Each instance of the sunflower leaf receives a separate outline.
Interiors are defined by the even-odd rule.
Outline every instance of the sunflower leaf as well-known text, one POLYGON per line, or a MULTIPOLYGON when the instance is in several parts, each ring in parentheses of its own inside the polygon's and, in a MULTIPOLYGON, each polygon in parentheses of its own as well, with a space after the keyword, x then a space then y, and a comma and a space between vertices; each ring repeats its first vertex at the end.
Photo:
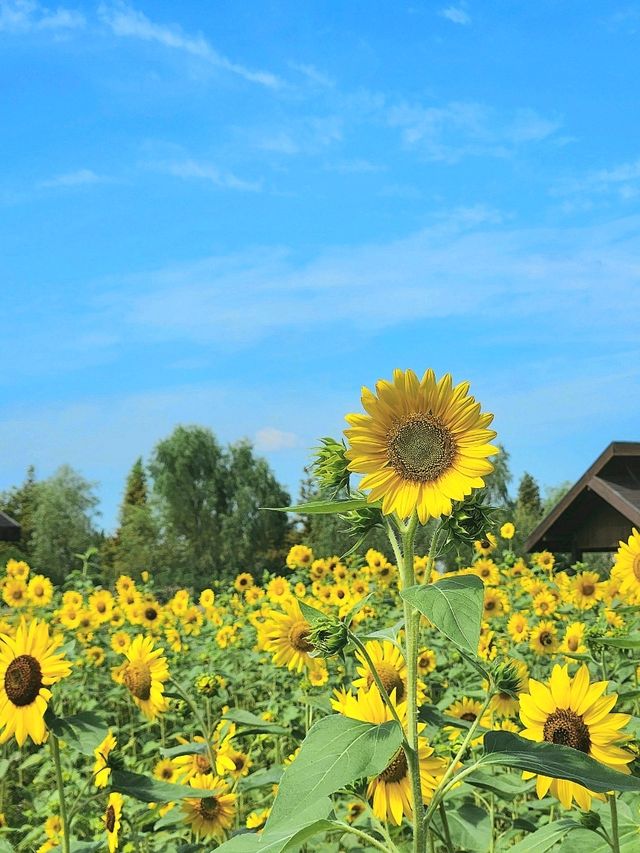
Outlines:
POLYGON ((342 824, 327 818, 333 808, 329 798, 323 797, 307 806, 304 810, 290 816, 274 825, 266 826, 260 834, 249 832, 241 832, 216 849, 218 853, 284 853, 288 850, 299 850, 304 841, 317 834, 337 828, 342 828, 342 824))
POLYGON ((205 798, 211 796, 211 790, 195 788, 188 785, 176 784, 154 779, 145 775, 125 770, 112 769, 110 783, 111 790, 129 796, 146 803, 165 803, 189 797, 196 798, 205 798))
POLYGON ((535 743, 510 732, 500 731, 491 731, 484 736, 485 754, 479 759, 482 765, 502 765, 577 783, 595 792, 604 793, 611 791, 640 791, 640 778, 618 772, 599 762, 577 749, 567 746, 545 742, 535 743))
POLYGON ((400 747, 403 735, 400 727, 394 720, 377 725, 334 714, 319 720, 310 730, 301 746, 298 756, 285 770, 280 782, 279 789, 266 828, 273 826, 308 807, 316 799, 326 797, 356 780, 377 775, 383 771, 400 747))
POLYGON ((623 636, 607 637, 599 637, 592 642, 597 645, 625 649, 633 649, 640 648, 640 633, 623 636))
POLYGON ((86 711, 65 717, 58 717, 50 706, 44 714, 45 723, 55 736, 62 740, 71 747, 86 755, 93 756, 95 750, 107 735, 108 727, 99 716, 92 712, 86 711))
POLYGON ((274 734, 288 734, 288 729, 280 725, 266 721, 254 714, 243 709, 230 709, 223 715, 223 719, 235 723, 238 727, 237 735, 244 735, 261 733, 274 734))
POLYGON ((325 501, 312 501, 307 503, 284 507, 261 507, 265 510, 296 513, 299 514, 330 514, 346 512, 366 507, 370 505, 368 501, 364 498, 358 498, 354 499, 325 501))
POLYGON ((513 853, 544 853, 551 848, 569 832, 576 829, 584 829, 583 825, 569 818, 563 818, 545 825, 534 832, 529 834, 510 848, 513 853))
POLYGON ((483 609, 484 587, 482 580, 475 575, 463 575, 450 578, 446 578, 428 585, 416 585, 401 591, 401 597, 427 617, 437 629, 463 651, 476 655, 480 634, 483 609))
POLYGON ((200 742, 191 742, 184 744, 180 744, 174 747, 168 748, 161 748, 160 753, 163 758, 170 758, 187 755, 195 755, 204 753, 206 749, 206 743, 202 741, 200 742))

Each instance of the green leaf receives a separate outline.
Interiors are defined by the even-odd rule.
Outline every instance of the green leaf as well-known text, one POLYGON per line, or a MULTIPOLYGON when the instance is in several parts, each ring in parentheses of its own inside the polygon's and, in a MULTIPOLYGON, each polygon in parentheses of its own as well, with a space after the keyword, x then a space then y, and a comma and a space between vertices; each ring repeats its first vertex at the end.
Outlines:
POLYGON ((252 773, 245 777, 241 778, 238 784, 238 789, 246 792, 252 790, 271 785, 278 784, 282 775, 283 769, 281 765, 275 765, 270 768, 263 768, 252 773))
POLYGON ((475 575, 464 575, 444 579, 428 585, 415 585, 400 592, 401 596, 430 620, 434 626, 458 647, 472 655, 476 655, 480 634, 483 609, 484 585, 481 579, 475 575))
POLYGON ((307 808, 270 827, 266 825, 261 834, 251 833, 242 833, 232 838, 217 849, 217 853, 283 853, 287 850, 298 849, 303 842, 314 835, 331 829, 336 826, 335 822, 325 819, 332 809, 332 803, 328 798, 323 797, 310 804, 307 808))
POLYGON ((147 803, 166 803, 190 797, 197 798, 205 798, 211 795, 211 790, 194 788, 190 786, 161 781, 141 774, 123 770, 112 769, 110 782, 111 790, 121 793, 147 803))
POLYGON ((616 648, 629 649, 633 649, 640 648, 640 633, 623 636, 607 637, 600 637, 593 640, 594 645, 599 645, 616 648))
POLYGON ((263 507, 262 509, 274 511, 287 512, 302 514, 324 514, 341 513, 363 508, 372 505, 364 498, 330 501, 313 501, 306 503, 292 506, 282 507, 263 507))
MULTIPOLYGON (((485 810, 470 803, 463 803, 459 808, 447 810, 447 819, 452 840, 455 850, 473 851, 473 853, 485 853, 490 849, 491 827, 489 816, 485 810)), ((439 815, 436 822, 441 824, 439 815)))
POLYGON ((266 827, 272 826, 294 814, 308 808, 313 801, 327 796, 358 779, 377 775, 385 769, 400 747, 403 736, 400 726, 394 721, 376 725, 348 718, 341 715, 331 715, 318 721, 309 731, 294 762, 286 768, 266 827))
POLYGON ((550 849, 568 833, 572 830, 584 828, 581 824, 569 818, 562 818, 562 819, 546 824, 509 848, 512 853, 545 853, 550 849))
POLYGON ((204 753, 206 750, 206 743, 204 742, 190 742, 185 744, 181 744, 170 748, 161 748, 160 751, 161 756, 165 758, 171 758, 186 755, 195 755, 204 753))
POLYGON ((289 734, 288 729, 280 725, 266 721, 254 714, 243 709, 231 709, 224 714, 223 719, 233 722, 238 726, 238 735, 244 735, 261 733, 278 734, 289 734))
POLYGON ((299 605, 303 616, 310 626, 314 627, 319 624, 326 622, 327 618, 326 614, 314 607, 308 604, 301 599, 297 599, 299 605))
POLYGON ((513 733, 500 731, 491 731, 484 736, 485 753, 479 761, 484 765, 502 765, 575 782, 593 791, 600 793, 611 791, 640 791, 640 779, 611 769, 580 751, 567 746, 544 742, 534 743, 513 733))
POLYGON ((486 790, 490 791, 503 799, 510 801, 532 789, 536 785, 534 780, 526 781, 517 776, 511 775, 492 773, 485 773, 479 770, 466 777, 464 781, 469 784, 482 790, 486 790))
POLYGON ((65 742, 68 746, 77 750, 86 755, 93 756, 95 750, 107 735, 108 727, 99 716, 91 712, 83 712, 65 717, 57 717, 51 708, 47 708, 44 719, 47 726, 57 737, 65 742))
MULTIPOLYGON (((95 853, 104 849, 105 843, 103 840, 90 842, 75 840, 77 839, 70 838, 70 849, 71 853, 95 853)), ((62 853, 63 849, 61 846, 57 846, 51 849, 51 853, 62 853)))

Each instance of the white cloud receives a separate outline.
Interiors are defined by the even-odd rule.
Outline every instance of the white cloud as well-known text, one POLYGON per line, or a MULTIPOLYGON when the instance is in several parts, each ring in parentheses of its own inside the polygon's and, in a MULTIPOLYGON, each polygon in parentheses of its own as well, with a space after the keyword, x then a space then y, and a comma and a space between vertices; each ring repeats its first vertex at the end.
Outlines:
POLYGON ((256 432, 254 441, 256 449, 261 452, 269 452, 285 450, 295 448, 301 446, 301 440, 295 433, 284 431, 271 427, 264 427, 256 432))
POLYGON ((101 20, 116 36, 134 38, 159 44, 171 49, 182 51, 251 82, 270 88, 279 88, 283 82, 275 75, 269 72, 258 70, 253 70, 232 61, 215 50, 202 34, 194 36, 183 33, 177 25, 164 25, 153 22, 143 13, 121 2, 109 5, 101 4, 98 11, 101 20))
POLYGON ((640 158, 635 160, 612 167, 593 171, 581 177, 564 181, 553 188, 552 195, 563 196, 582 195, 586 196, 611 195, 624 200, 635 198, 640 192, 640 158))
POLYGON ((101 176, 89 169, 84 168, 69 173, 61 174, 40 182, 39 186, 43 188, 72 187, 88 185, 106 182, 107 178, 101 176))
POLYGON ((54 10, 50 9, 34 0, 0 0, 0 32, 19 33, 34 31, 57 31, 74 30, 84 27, 86 22, 84 16, 78 11, 60 7, 54 10))
POLYGON ((146 167, 180 178, 202 180, 221 188, 237 190, 247 192, 259 192, 262 188, 261 182, 247 181, 239 178, 232 173, 223 171, 211 164, 190 159, 180 161, 148 163, 146 167))
POLYGON ((459 7, 451 6, 441 9, 439 14, 443 17, 456 24, 461 25, 469 25, 471 22, 471 17, 465 10, 459 7))
POLYGON ((313 83, 322 87, 329 88, 333 87, 335 85, 335 81, 327 75, 320 71, 314 66, 309 64, 290 62, 290 67, 297 71, 313 83))
POLYGON ((400 129, 405 145, 419 152, 429 160, 454 163, 467 156, 508 157, 524 144, 544 141, 553 136, 560 126, 560 121, 548 119, 529 109, 521 109, 510 115, 502 115, 481 103, 453 101, 441 106, 425 106, 413 103, 402 103, 388 107, 386 112, 388 125, 400 129))

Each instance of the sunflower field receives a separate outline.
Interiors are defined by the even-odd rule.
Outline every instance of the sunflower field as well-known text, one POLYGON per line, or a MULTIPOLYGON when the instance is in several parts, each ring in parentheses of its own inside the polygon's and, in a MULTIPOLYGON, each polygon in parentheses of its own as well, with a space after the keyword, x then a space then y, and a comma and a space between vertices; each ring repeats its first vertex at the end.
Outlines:
POLYGON ((555 554, 515 554, 513 522, 498 518, 484 499, 484 478, 491 472, 495 432, 465 383, 400 371, 361 396, 365 413, 348 414, 344 441, 323 438, 313 465, 330 498, 279 511, 338 514, 354 535, 354 548, 346 555, 316 554, 304 544, 293 545, 279 573, 240 572, 230 585, 211 580, 202 590, 157 588, 151 567, 136 578, 121 573, 111 588, 96 587, 82 572, 71 573, 60 589, 22 560, 9 559, 1 582, 4 607, 0 619, 0 853, 11 851, 221 851, 227 853, 378 850, 387 853, 478 851, 635 851, 640 850, 640 656, 640 532, 631 529, 606 573, 578 564, 559 571, 555 554), (362 544, 373 527, 386 531, 393 559, 362 544), (427 554, 414 553, 416 531, 429 524, 431 546, 427 554), (450 563, 455 551, 471 555, 464 565, 450 563), (355 490, 349 482, 353 474, 363 475, 355 490))

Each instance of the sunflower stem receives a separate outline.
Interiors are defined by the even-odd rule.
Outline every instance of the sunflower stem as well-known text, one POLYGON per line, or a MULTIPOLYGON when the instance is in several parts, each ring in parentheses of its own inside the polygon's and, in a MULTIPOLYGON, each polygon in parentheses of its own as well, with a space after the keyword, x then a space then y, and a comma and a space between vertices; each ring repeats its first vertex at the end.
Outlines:
POLYGON ((211 745, 209 732, 207 730, 205 722, 196 704, 176 680, 171 678, 171 682, 190 708, 202 733, 206 748, 207 754, 210 764, 212 774, 215 775, 216 771, 215 756, 211 745))
POLYGON ((340 827, 343 832, 351 834, 366 842, 371 846, 385 853, 393 853, 392 849, 386 846, 381 842, 366 833, 351 826, 345 824, 340 827))
POLYGON ((443 802, 441 800, 438 807, 443 827, 444 837, 448 853, 455 853, 451 838, 446 809, 443 802))
POLYGON ((374 681, 383 700, 387 706, 392 716, 403 731, 403 742, 408 746, 408 742, 405 736, 403 727, 395 706, 392 701, 378 673, 374 663, 365 646, 356 635, 349 631, 349 637, 365 660, 374 681))
POLYGON ((59 743, 57 736, 52 732, 50 732, 49 743, 54 764, 60 809, 60 814, 63 830, 62 847, 63 853, 70 853, 70 825, 67 814, 60 756, 59 743))
MULTIPOLYGON (((432 800, 424 819, 425 828, 428 828, 432 816, 450 786, 448 785, 460 761, 480 724, 480 722, 487 710, 493 696, 492 690, 488 694, 482 707, 476 718, 472 723, 461 745, 444 774, 437 789, 434 792, 432 800)), ((454 782, 458 782, 464 775, 468 775, 465 768, 455 779, 454 782)))
POLYGON ((614 793, 608 795, 610 807, 612 836, 611 841, 611 845, 613 853, 620 853, 619 835, 618 818, 617 809, 616 794, 614 793))
MULTIPOLYGON (((417 700, 418 674, 417 669, 419 612, 405 600, 403 604, 405 627, 405 656, 407 667, 407 736, 408 745, 407 759, 412 788, 414 833, 413 842, 413 853, 423 853, 426 845, 425 830, 423 825, 424 807, 421 784, 418 745, 418 715, 417 700)), ((398 566, 400 573, 402 588, 406 589, 415 584, 414 564, 414 542, 418 521, 415 510, 407 524, 400 526, 402 548, 398 566)))

